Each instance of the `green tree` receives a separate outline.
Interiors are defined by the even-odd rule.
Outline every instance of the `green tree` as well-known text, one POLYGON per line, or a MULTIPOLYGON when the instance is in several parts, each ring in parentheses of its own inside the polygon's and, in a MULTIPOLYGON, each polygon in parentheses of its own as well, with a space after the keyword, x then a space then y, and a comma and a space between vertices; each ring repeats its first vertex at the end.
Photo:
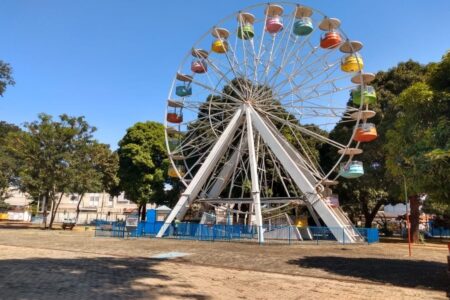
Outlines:
MULTIPOLYGON (((387 167, 391 175, 399 182, 406 181, 411 202, 417 203, 420 194, 428 194, 427 206, 448 214, 450 209, 448 182, 450 181, 450 90, 448 86, 450 67, 450 55, 446 53, 441 63, 429 65, 426 81, 416 83, 403 91, 393 102, 399 112, 393 126, 387 133, 387 142, 385 146, 387 153, 387 167)), ((418 242, 418 223, 419 219, 418 204, 415 212, 411 204, 411 229, 414 242, 418 242)))
POLYGON ((165 145, 164 132, 164 128, 162 124, 155 122, 138 122, 128 129, 125 135, 119 143, 118 155, 119 157, 119 169, 118 174, 120 181, 120 187, 124 191, 127 198, 138 204, 140 214, 145 221, 146 208, 146 204, 150 202, 159 204, 165 201, 164 185, 166 180, 168 165, 168 159, 165 145))
MULTIPOLYGON (((374 141, 362 144, 363 153, 354 158, 364 163, 365 175, 357 179, 349 180, 342 178, 335 191, 339 196, 342 205, 354 222, 362 214, 365 220, 365 227, 370 227, 379 209, 386 203, 399 201, 400 190, 398 182, 394 181, 392 176, 386 168, 386 151, 384 147, 386 140, 386 132, 393 126, 400 109, 394 105, 394 99, 404 90, 414 83, 424 80, 427 68, 414 61, 410 61, 399 64, 386 72, 378 72, 373 83, 377 93, 377 103, 369 107, 376 112, 376 116, 368 121, 377 125, 378 138, 374 141)), ((338 124, 330 133, 330 138, 342 143, 347 143, 352 133, 353 124, 344 122, 338 124)), ((325 169, 329 170, 337 160, 336 150, 325 144, 321 151, 321 162, 325 169)), ((349 100, 348 106, 354 105, 349 100)))
POLYGON ((0 61, 0 96, 3 96, 7 86, 9 85, 13 85, 16 83, 15 82, 12 76, 12 69, 10 65, 1 60, 0 61))
POLYGON ((72 193, 78 195, 78 201, 76 211, 76 219, 78 219, 81 204, 85 194, 89 192, 107 192, 113 195, 117 194, 118 176, 117 178, 118 164, 118 158, 117 153, 112 152, 108 145, 102 144, 94 140, 87 141, 78 141, 74 152, 70 159, 70 171, 71 183, 68 189, 72 193))
POLYGON ((31 196, 34 200, 43 203, 45 224, 47 219, 47 209, 51 211, 49 226, 51 228, 60 202, 64 194, 71 192, 79 161, 75 160, 79 155, 81 146, 92 143, 92 134, 96 129, 90 126, 83 117, 71 117, 65 114, 60 116, 58 121, 53 120, 51 116, 44 114, 39 114, 39 120, 25 124, 25 130, 8 134, 7 141, 8 152, 20 162, 17 171, 17 183, 20 190, 31 196))
POLYGON ((6 145, 6 136, 11 132, 16 132, 20 131, 19 127, 15 126, 15 125, 0 121, 0 207, 6 208, 7 206, 4 200, 10 196, 8 192, 11 187, 15 185, 15 175, 17 168, 17 161, 13 156, 8 155, 6 145))

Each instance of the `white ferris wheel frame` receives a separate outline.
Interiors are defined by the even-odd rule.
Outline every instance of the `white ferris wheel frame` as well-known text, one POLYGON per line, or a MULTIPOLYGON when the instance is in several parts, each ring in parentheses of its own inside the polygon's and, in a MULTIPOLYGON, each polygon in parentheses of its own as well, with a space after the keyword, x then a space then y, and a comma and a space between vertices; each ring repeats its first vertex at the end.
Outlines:
MULTIPOLYGON (((209 56, 206 60, 208 65, 218 76, 230 86, 240 99, 224 93, 218 90, 219 82, 215 86, 207 74, 211 86, 201 82, 192 77, 191 83, 201 87, 210 92, 232 101, 234 114, 228 118, 229 122, 222 132, 216 131, 211 120, 212 100, 209 104, 210 126, 217 138, 211 145, 211 148, 199 158, 204 160, 195 174, 190 174, 191 178, 189 182, 185 180, 178 170, 170 148, 168 130, 169 126, 166 119, 166 145, 169 152, 172 166, 185 185, 186 189, 156 236, 162 237, 167 229, 175 218, 182 219, 193 202, 198 196, 206 182, 217 166, 218 161, 222 159, 230 143, 241 125, 246 124, 246 135, 242 131, 242 136, 246 141, 241 141, 240 149, 235 149, 223 167, 206 195, 202 193, 202 198, 217 198, 229 180, 243 152, 248 153, 248 163, 250 171, 251 187, 256 224, 258 229, 258 238, 260 242, 264 242, 263 224, 261 211, 260 186, 258 171, 257 154, 255 149, 254 130, 262 140, 293 180, 295 185, 305 196, 302 200, 318 214, 330 229, 338 241, 350 243, 361 241, 361 236, 340 208, 333 208, 326 204, 324 197, 321 193, 322 182, 327 179, 342 161, 350 148, 358 125, 362 120, 360 112, 364 105, 361 100, 360 108, 348 107, 335 109, 345 109, 347 116, 358 111, 355 125, 349 143, 344 145, 316 133, 302 126, 291 123, 284 120, 277 120, 289 127, 327 143, 339 149, 342 154, 332 169, 325 175, 321 174, 311 166, 309 156, 300 153, 286 140, 270 121, 269 117, 276 121, 277 116, 267 112, 264 114, 248 102, 243 103, 241 99, 246 98, 239 91, 235 89, 226 76, 209 56), (321 180, 317 180, 316 171, 320 174, 321 180)), ((225 54, 235 78, 239 77, 234 64, 235 54, 230 58, 227 52, 225 54)), ((276 84, 281 85, 290 84, 293 93, 306 86, 292 86, 292 82, 288 78, 276 84)), ((282 56, 285 66, 289 61, 294 49, 293 47, 288 54, 285 46, 282 56)), ((208 35, 217 27, 213 27, 195 43, 193 49, 208 35)), ((170 100, 177 80, 175 77, 169 96, 170 100)), ((282 73, 283 66, 269 81, 273 80, 282 73)), ((193 52, 189 52, 181 64, 179 73, 184 63, 193 52)), ((258 82, 258 72, 255 70, 253 81, 258 82)), ((363 70, 357 75, 363 83, 363 70)), ((292 25, 283 32, 283 34, 292 31, 292 25)), ((281 5, 296 5, 288 2, 280 2, 281 5)), ((283 93, 271 98, 287 97, 283 93)), ((246 7, 247 11, 262 4, 246 7)), ((259 43, 263 44, 265 30, 259 43)), ((339 30, 342 36, 348 40, 344 32, 339 30)), ((326 17, 320 12, 311 8, 314 12, 326 17)), ((218 23, 236 16, 234 14, 218 23)), ((352 160, 353 154, 350 154, 348 161, 352 160)), ((358 148, 360 143, 358 141, 354 149, 358 148)), ((260 64, 255 63, 256 70, 260 64)), ((259 54, 263 47, 259 46, 259 54)), ((290 40, 288 36, 286 43, 290 40)), ((269 58, 273 55, 271 51, 269 58)))

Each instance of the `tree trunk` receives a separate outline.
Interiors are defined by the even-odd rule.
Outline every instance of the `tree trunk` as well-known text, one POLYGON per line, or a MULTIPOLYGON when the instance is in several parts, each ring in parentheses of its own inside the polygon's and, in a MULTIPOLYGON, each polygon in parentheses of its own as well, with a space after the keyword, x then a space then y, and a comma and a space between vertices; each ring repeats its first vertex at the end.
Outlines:
POLYGON ((146 204, 145 202, 142 206, 141 217, 141 221, 145 221, 146 219, 146 204))
POLYGON ((380 200, 378 200, 374 207, 371 211, 369 211, 367 205, 366 206, 367 211, 364 212, 365 219, 365 223, 364 227, 366 228, 370 228, 372 227, 372 223, 375 217, 381 206, 385 203, 384 199, 380 200))
POLYGON ((50 193, 45 193, 43 196, 43 202, 42 207, 43 217, 44 229, 47 229, 47 201, 49 194, 50 193))
POLYGON ((418 195, 414 195, 409 197, 410 207, 410 226, 411 242, 416 243, 420 242, 419 241, 419 229, 420 217, 420 213, 419 209, 420 203, 418 195))
POLYGON ((82 200, 84 196, 84 194, 83 192, 80 196, 80 197, 77 204, 76 213, 75 223, 79 222, 78 221, 78 219, 80 211, 80 205, 82 200))
POLYGON ((51 216, 49 225, 49 229, 52 229, 52 226, 57 212, 63 196, 64 194, 65 193, 61 193, 59 198, 56 204, 54 203, 54 199, 52 199, 52 203, 54 204, 51 211, 51 216))
POLYGON ((142 211, 142 204, 139 204, 138 209, 138 215, 140 218, 142 211))

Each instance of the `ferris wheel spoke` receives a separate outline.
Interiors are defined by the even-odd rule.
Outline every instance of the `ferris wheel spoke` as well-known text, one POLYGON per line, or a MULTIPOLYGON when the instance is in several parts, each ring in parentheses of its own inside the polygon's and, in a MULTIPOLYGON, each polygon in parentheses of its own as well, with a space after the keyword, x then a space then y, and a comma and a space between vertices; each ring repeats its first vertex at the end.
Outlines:
MULTIPOLYGON (((262 50, 263 48, 263 44, 266 33, 265 26, 262 27, 262 32, 260 40, 258 52, 256 56, 255 69, 255 82, 257 83, 259 79, 258 76, 258 65, 260 64, 261 60, 261 55, 263 54, 262 50)), ((267 14, 265 14, 264 19, 264 24, 266 24, 267 20, 267 14)))
POLYGON ((203 161, 213 146, 214 145, 209 145, 211 146, 207 149, 206 150, 208 151, 199 152, 201 153, 200 157, 195 161, 196 162, 189 167, 186 162, 185 165, 187 170, 185 175, 182 177, 185 179, 189 179, 188 175, 190 175, 190 178, 192 178, 196 175, 193 172, 199 165, 201 161, 203 161))
POLYGON ((291 53, 292 49, 295 48, 297 37, 295 37, 293 43, 292 40, 292 36, 289 34, 292 33, 295 21, 295 11, 291 12, 290 21, 287 27, 288 27, 288 31, 287 29, 283 34, 285 34, 288 32, 290 33, 286 35, 286 42, 284 47, 283 48, 283 55, 281 56, 281 60, 280 67, 283 66, 284 62, 285 62, 287 50, 289 47, 289 43, 291 40, 291 50, 287 53, 291 53))
POLYGON ((221 78, 225 80, 230 88, 240 97, 243 98, 244 95, 243 95, 241 91, 237 90, 232 82, 224 73, 220 71, 220 67, 219 69, 214 62, 214 61, 209 58, 208 59, 208 63, 212 66, 214 71, 218 74, 220 79, 221 78))
POLYGON ((297 133, 292 129, 294 128, 290 127, 289 128, 297 143, 300 147, 309 164, 310 169, 317 175, 315 176, 322 177, 323 175, 323 170, 320 169, 320 165, 316 157, 311 150, 308 145, 308 144, 302 136, 303 135, 297 135, 297 133))
POLYGON ((321 71, 321 72, 317 74, 314 75, 309 69, 309 67, 314 66, 318 63, 320 62, 324 63, 325 59, 332 54, 332 51, 329 51, 329 52, 313 61, 306 65, 303 65, 294 72, 291 74, 287 74, 285 79, 282 81, 276 84, 273 89, 276 91, 280 90, 285 87, 286 83, 293 82, 293 79, 301 73, 304 72, 308 75, 309 79, 308 81, 305 81, 306 79, 300 84, 303 84, 309 82, 317 78, 322 74, 327 72, 338 64, 339 60, 331 64, 325 63, 327 66, 319 71, 321 71))
MULTIPOLYGON (((198 147, 197 141, 202 140, 203 142, 203 138, 209 134, 213 133, 211 129, 209 124, 202 126, 198 126, 193 128, 192 127, 190 132, 187 136, 183 137, 186 142, 187 143, 181 143, 179 146, 180 149, 185 148, 191 145, 193 145, 194 148, 198 147), (198 132, 203 132, 199 134, 198 133, 198 132)), ((213 142, 212 140, 211 143, 213 142)))
MULTIPOLYGON (((292 109, 294 110, 289 110, 289 112, 292 116, 299 117, 303 120, 308 117, 317 118, 336 118, 337 120, 341 118, 342 116, 341 114, 329 113, 324 113, 312 110, 310 111, 298 111, 298 109, 292 109)), ((276 113, 278 111, 274 109, 272 110, 267 110, 265 111, 272 112, 276 113)))
POLYGON ((345 146, 339 143, 321 135, 314 132, 305 128, 305 127, 289 122, 288 122, 284 119, 274 115, 274 114, 269 113, 265 112, 266 116, 267 115, 272 119, 276 120, 285 124, 288 126, 293 127, 303 133, 317 139, 318 140, 326 143, 335 147, 339 149, 343 149, 346 147, 345 146))
POLYGON ((288 81, 294 87, 286 92, 277 94, 280 101, 291 95, 296 94, 301 100, 303 97, 297 95, 298 91, 304 91, 311 90, 311 92, 315 92, 320 87, 326 85, 334 85, 335 89, 337 89, 334 83, 341 80, 345 79, 350 76, 346 74, 340 77, 335 78, 327 80, 321 81, 313 85, 304 87, 304 85, 318 78, 326 72, 332 72, 327 76, 331 76, 336 69, 336 65, 319 73, 314 76, 312 74, 309 79, 298 84, 292 81, 288 81))
MULTIPOLYGON (((254 41, 253 39, 249 42, 251 43, 251 47, 253 52, 253 78, 252 78, 256 85, 258 84, 258 78, 257 73, 259 61, 258 63, 258 56, 255 49, 254 41)), ((253 94, 253 90, 252 88, 251 95, 253 94)))
POLYGON ((275 39, 272 35, 271 40, 270 46, 268 49, 268 53, 267 55, 269 56, 263 69, 264 70, 262 76, 264 80, 263 79, 264 84, 267 80, 266 79, 268 75, 271 65, 273 64, 272 59, 273 54, 275 46, 275 39))
MULTIPOLYGON (((288 56, 287 59, 283 60, 279 68, 279 72, 276 73, 278 74, 282 73, 288 64, 289 61, 293 59, 297 54, 298 53, 300 53, 304 46, 308 44, 311 48, 310 54, 311 52, 311 54, 317 50, 316 47, 309 45, 310 38, 315 35, 314 34, 318 28, 318 24, 316 23, 312 32, 300 43, 298 47, 292 47, 291 51, 288 56), (292 50, 296 49, 295 50, 295 51, 292 50)), ((295 65, 294 63, 293 69, 295 69, 296 64, 299 60, 295 60, 295 65)), ((308 57, 309 55, 308 54, 304 57, 308 57)))
POLYGON ((233 189, 234 189, 235 181, 238 177, 240 173, 239 164, 242 158, 242 152, 243 152, 245 148, 246 150, 244 141, 246 129, 246 124, 247 123, 243 122, 242 127, 242 129, 240 133, 240 138, 239 147, 235 150, 240 152, 238 155, 237 161, 234 166, 233 170, 233 174, 231 179, 229 193, 228 197, 231 197, 233 189))
MULTIPOLYGON (((311 48, 310 52, 306 54, 303 58, 303 60, 299 58, 295 60, 294 64, 293 65, 292 70, 296 70, 296 66, 299 61, 307 61, 311 55, 312 56, 318 49, 319 48, 314 46, 309 43, 309 40, 312 35, 311 33, 297 48, 293 48, 297 51, 293 51, 293 56, 296 57, 297 53, 301 51, 305 45, 307 45, 311 48)), ((285 73, 285 69, 288 65, 288 63, 283 64, 279 66, 273 66, 277 69, 276 71, 268 81, 267 79, 266 84, 271 85, 275 83, 278 78, 279 74, 283 74, 287 77, 286 81, 287 80, 293 75, 285 73)), ((315 28, 314 31, 316 30, 315 28)))
MULTIPOLYGON (((290 32, 292 32, 292 31, 293 26, 295 18, 294 20, 295 13, 292 13, 292 15, 289 22, 287 28, 288 26, 289 30, 284 30, 277 47, 273 50, 273 46, 270 54, 270 58, 268 62, 268 66, 272 64, 273 62, 273 55, 276 55, 281 47, 282 47, 283 54, 282 53, 281 60, 281 65, 286 54, 286 50, 288 49, 288 45, 290 40, 290 32), (286 41, 283 47, 283 41, 286 36, 286 41)), ((267 79, 268 72, 266 70, 266 78, 264 79, 267 79)), ((275 35, 278 36, 278 34, 275 35)))
MULTIPOLYGON (((199 110, 203 108, 204 106, 204 102, 200 104, 195 103, 195 104, 188 102, 184 102, 182 107, 184 111, 189 111, 194 113, 199 114, 205 117, 208 117, 208 114, 199 112, 199 110)), ((215 102, 209 104, 215 109, 219 109, 224 110, 224 108, 228 107, 230 108, 225 111, 232 111, 234 110, 230 107, 235 107, 229 103, 225 103, 215 102)))
MULTIPOLYGON (((320 93, 321 92, 317 92, 317 90, 313 90, 305 96, 302 96, 301 98, 289 100, 285 102, 284 103, 284 104, 289 105, 288 103, 295 103, 307 101, 321 98, 324 96, 332 95, 337 92, 342 92, 348 90, 350 90, 355 87, 353 85, 351 86, 335 88, 331 90, 324 91, 320 93), (315 93, 314 95, 312 94, 315 93)), ((292 95, 292 93, 287 95, 288 96, 292 95)))
POLYGON ((192 83, 212 92, 218 95, 220 95, 224 97, 237 103, 241 103, 242 101, 239 99, 224 93, 210 86, 200 82, 196 80, 192 80, 192 83))
MULTIPOLYGON (((242 38, 241 41, 242 52, 243 58, 242 62, 244 67, 244 73, 242 74, 245 80, 244 81, 244 82, 248 91, 249 87, 247 84, 247 79, 249 78, 248 71, 249 67, 247 59, 247 55, 248 57, 246 43, 244 38, 242 38)), ((238 26, 243 23, 243 20, 241 19, 239 20, 238 21, 238 26)), ((242 18, 241 16, 240 18, 242 18)), ((242 31, 242 28, 241 29, 242 31)))
POLYGON ((330 84, 334 85, 334 84, 337 80, 341 80, 346 79, 351 77, 351 75, 344 73, 342 76, 330 79, 331 76, 338 70, 339 62, 334 62, 330 64, 328 64, 323 70, 317 69, 319 70, 308 70, 308 74, 310 75, 310 79, 305 79, 299 83, 294 85, 306 89, 315 88, 320 86, 323 85, 330 84), (325 74, 325 78, 318 83, 310 86, 304 86, 308 83, 318 78, 325 74), (318 72, 316 73, 312 72, 314 71, 318 72))
MULTIPOLYGON (((185 140, 188 142, 179 146, 181 147, 185 147, 191 145, 195 145, 192 147, 196 147, 199 145, 195 143, 200 140, 204 141, 203 140, 204 137, 211 134, 215 135, 214 130, 223 125, 221 125, 216 124, 212 128, 208 122, 206 125, 201 126, 193 128, 188 136, 185 137, 185 140), (203 131, 203 133, 199 134, 197 133, 200 132, 203 131)), ((213 142, 212 140, 211 143, 213 142)))
MULTIPOLYGON (((240 65, 235 52, 232 47, 229 47, 229 51, 225 52, 226 57, 230 68, 231 69, 238 84, 241 89, 242 87, 238 79, 242 77, 242 72, 240 69, 240 65), (232 61, 228 52, 230 52, 232 53, 233 63, 232 61)), ((236 39, 237 41, 237 36, 236 39)))
POLYGON ((287 197, 290 197, 290 193, 289 190, 286 185, 284 176, 282 175, 281 168, 282 168, 276 159, 275 159, 273 154, 271 150, 268 147, 268 151, 267 151, 274 166, 274 170, 277 174, 283 187, 287 197))
MULTIPOLYGON (((307 169, 310 174, 318 178, 318 179, 321 178, 321 175, 317 170, 313 164, 309 166, 308 160, 305 160, 305 155, 309 160, 309 156, 305 151, 303 155, 299 154, 301 153, 295 153, 294 151, 295 156, 298 158, 297 162, 299 166, 299 167, 307 169)), ((271 129, 272 127, 272 130, 276 130, 277 127, 268 119, 268 124, 271 129)), ((292 147, 293 146, 286 141, 286 147, 291 150, 296 148, 292 148, 292 147)), ((292 124, 286 124, 289 125, 294 125, 292 124)))
MULTIPOLYGON (((246 79, 248 78, 248 74, 247 73, 248 67, 246 55, 246 49, 244 39, 239 40, 237 34, 234 35, 235 39, 235 43, 234 50, 231 46, 230 48, 230 52, 232 53, 237 65, 239 66, 239 72, 237 72, 235 68, 232 67, 234 73, 236 77, 236 80, 241 90, 249 91, 249 87, 246 79), (242 62, 240 62, 238 58, 237 53, 238 46, 242 46, 242 53, 244 57, 242 58, 242 62), (244 71, 241 71, 241 66, 243 67, 244 71), (240 80, 240 79, 244 79, 245 80, 240 80)), ((238 19, 238 27, 240 21, 238 19)))

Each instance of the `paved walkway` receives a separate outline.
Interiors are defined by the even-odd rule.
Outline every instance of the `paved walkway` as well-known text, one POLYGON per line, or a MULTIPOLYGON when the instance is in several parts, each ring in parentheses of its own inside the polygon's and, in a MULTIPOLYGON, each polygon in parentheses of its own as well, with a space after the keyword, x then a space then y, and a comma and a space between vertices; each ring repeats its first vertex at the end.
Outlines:
POLYGON ((347 247, 335 246, 262 246, 222 243, 155 240, 127 240, 92 237, 90 232, 85 233, 31 230, 0 230, 0 299, 221 299, 327 299, 334 298, 357 299, 401 299, 405 298, 446 299, 445 289, 447 285, 445 270, 446 248, 442 246, 418 247, 415 251, 416 257, 412 260, 398 253, 404 250, 397 245, 384 245, 347 247), (170 252, 184 253, 189 255, 169 260, 152 259, 153 256, 170 252), (407 279, 392 279, 401 276, 407 279), (392 251, 391 255, 386 255, 387 251, 392 251))

